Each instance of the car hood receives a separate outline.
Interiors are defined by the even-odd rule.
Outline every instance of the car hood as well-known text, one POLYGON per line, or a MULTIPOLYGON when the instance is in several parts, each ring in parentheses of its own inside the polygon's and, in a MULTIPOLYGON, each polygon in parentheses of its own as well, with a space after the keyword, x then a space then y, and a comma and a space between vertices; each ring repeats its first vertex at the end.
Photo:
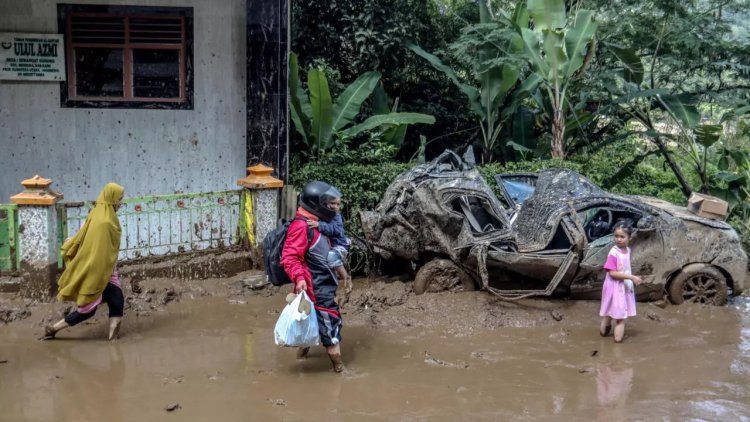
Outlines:
POLYGON ((692 213, 685 207, 679 206, 657 198, 642 196, 634 196, 634 197, 646 204, 657 208, 673 216, 684 220, 696 222, 709 227, 721 229, 730 229, 732 228, 727 222, 719 220, 714 220, 698 216, 692 213))

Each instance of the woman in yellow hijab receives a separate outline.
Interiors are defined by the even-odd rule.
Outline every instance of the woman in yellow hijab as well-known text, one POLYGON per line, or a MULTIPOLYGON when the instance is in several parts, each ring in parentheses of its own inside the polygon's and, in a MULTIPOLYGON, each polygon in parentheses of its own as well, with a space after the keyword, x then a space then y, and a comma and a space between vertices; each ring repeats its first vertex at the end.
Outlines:
POLYGON ((120 247, 121 229, 116 213, 122 203, 124 188, 116 183, 108 183, 100 193, 93 208, 89 213, 85 222, 77 234, 65 241, 61 248, 65 269, 58 282, 58 299, 64 301, 74 301, 78 306, 77 310, 70 313, 54 324, 45 327, 44 339, 52 339, 60 330, 75 325, 92 317, 98 306, 104 301, 108 304, 110 321, 109 340, 113 339, 117 336, 123 314, 124 299, 118 274, 115 266, 120 247))

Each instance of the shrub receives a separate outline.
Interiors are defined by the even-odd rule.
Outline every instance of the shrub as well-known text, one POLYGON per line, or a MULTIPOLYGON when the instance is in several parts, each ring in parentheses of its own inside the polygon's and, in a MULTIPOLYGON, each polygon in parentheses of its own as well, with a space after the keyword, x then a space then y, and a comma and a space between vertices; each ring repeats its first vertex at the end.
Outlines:
POLYGON ((307 182, 314 180, 321 180, 334 186, 342 192, 345 206, 343 210, 347 229, 357 234, 361 233, 358 218, 356 218, 358 211, 374 209, 379 202, 387 188, 396 176, 412 167, 411 163, 385 163, 374 165, 353 164, 345 165, 319 165, 311 163, 304 166, 292 174, 290 181, 296 189, 301 190, 307 182))

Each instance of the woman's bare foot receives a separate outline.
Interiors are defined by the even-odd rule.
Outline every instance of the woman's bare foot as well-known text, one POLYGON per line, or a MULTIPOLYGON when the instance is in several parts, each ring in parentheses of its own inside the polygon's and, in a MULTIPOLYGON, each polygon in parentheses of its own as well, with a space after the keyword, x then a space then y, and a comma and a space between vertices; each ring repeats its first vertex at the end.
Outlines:
POLYGON ((305 359, 309 356, 308 355, 310 348, 308 347, 304 347, 302 348, 298 348, 296 356, 299 360, 305 359))

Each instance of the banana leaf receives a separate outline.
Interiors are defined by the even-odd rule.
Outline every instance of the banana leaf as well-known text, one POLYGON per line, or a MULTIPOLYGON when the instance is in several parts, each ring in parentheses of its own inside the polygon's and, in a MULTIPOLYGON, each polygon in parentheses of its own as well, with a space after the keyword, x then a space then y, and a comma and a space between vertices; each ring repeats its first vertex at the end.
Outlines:
POLYGON ((564 0, 528 0, 527 7, 530 15, 534 22, 534 27, 539 30, 552 29, 557 29, 565 27, 566 23, 566 12, 564 0))
POLYGON ((346 137, 352 137, 364 132, 386 125, 393 126, 391 125, 414 124, 418 123, 433 124, 435 121, 434 116, 417 113, 390 113, 383 115, 375 115, 370 117, 360 124, 351 127, 340 132, 340 134, 346 137))
POLYGON ((320 151, 330 148, 333 142, 332 138, 333 128, 333 106, 329 88, 324 72, 318 69, 310 69, 308 72, 308 86, 310 93, 310 100, 313 114, 311 136, 320 151))
POLYGON ((575 25, 565 33, 565 45, 568 61, 567 61, 563 77, 568 78, 572 77, 576 71, 582 67, 590 45, 596 31, 597 25, 593 20, 591 10, 581 10, 576 14, 575 25))
POLYGON ((337 131, 353 122, 360 110, 362 104, 372 93, 381 77, 380 73, 371 71, 363 74, 358 78, 344 90, 337 99, 333 109, 332 123, 333 133, 337 131))
POLYGON ((304 112, 302 106, 303 101, 307 103, 307 97, 301 87, 298 71, 298 62, 296 53, 291 53, 289 60, 289 78, 288 83, 289 87, 290 109, 290 114, 296 130, 302 137, 305 144, 309 146, 309 137, 310 123, 309 118, 304 112))

